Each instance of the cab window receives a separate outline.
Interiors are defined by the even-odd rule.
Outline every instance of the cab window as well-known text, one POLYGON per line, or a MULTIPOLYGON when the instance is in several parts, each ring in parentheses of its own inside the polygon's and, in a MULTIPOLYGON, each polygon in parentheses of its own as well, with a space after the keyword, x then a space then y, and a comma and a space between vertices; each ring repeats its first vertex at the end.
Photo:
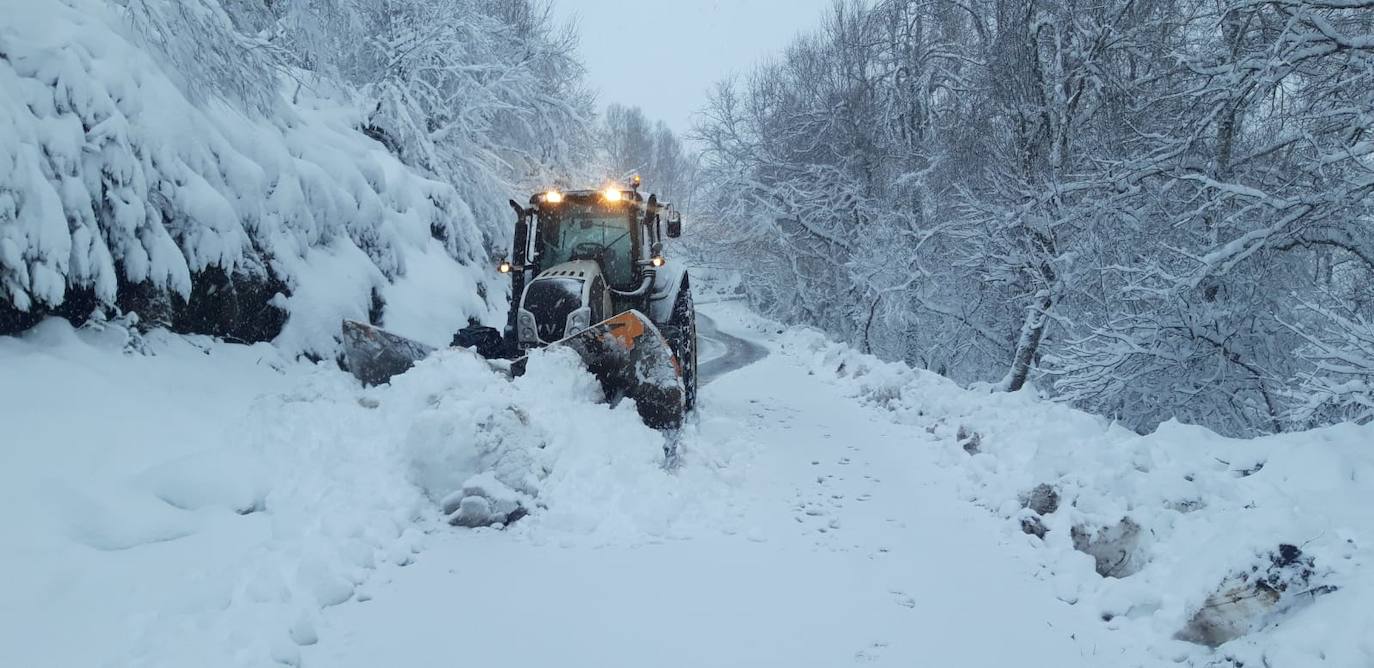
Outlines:
POLYGON ((619 289, 629 289, 634 279, 633 250, 635 229, 629 212, 624 209, 615 209, 571 203, 554 212, 540 213, 538 247, 540 266, 546 269, 571 260, 591 260, 600 262, 609 283, 619 289))

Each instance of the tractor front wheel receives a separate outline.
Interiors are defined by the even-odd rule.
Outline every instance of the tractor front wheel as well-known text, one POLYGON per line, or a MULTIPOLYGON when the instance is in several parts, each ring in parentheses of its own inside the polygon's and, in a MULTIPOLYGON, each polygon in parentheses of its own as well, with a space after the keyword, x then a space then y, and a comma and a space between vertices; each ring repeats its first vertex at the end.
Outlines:
POLYGON ((684 395, 684 409, 689 412, 694 410, 697 397, 697 335, 695 311, 689 284, 684 280, 675 302, 665 335, 681 367, 684 395))

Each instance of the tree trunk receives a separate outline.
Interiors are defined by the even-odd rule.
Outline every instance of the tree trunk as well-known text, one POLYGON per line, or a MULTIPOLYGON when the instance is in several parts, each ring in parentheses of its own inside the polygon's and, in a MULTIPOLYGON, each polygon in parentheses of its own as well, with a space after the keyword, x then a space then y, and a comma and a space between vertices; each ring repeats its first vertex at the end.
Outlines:
POLYGON ((1048 319, 1048 312, 1053 302, 1049 290, 1041 290, 1036 296, 1036 303, 1027 308, 1026 316, 1017 345, 1012 365, 1001 384, 1003 391, 1014 392, 1022 389, 1032 368, 1048 319))
POLYGON ((876 314, 876 310, 883 295, 879 294, 873 301, 870 306, 869 313, 863 331, 863 353, 868 354, 872 354, 872 348, 870 340, 870 333, 872 324, 876 314))

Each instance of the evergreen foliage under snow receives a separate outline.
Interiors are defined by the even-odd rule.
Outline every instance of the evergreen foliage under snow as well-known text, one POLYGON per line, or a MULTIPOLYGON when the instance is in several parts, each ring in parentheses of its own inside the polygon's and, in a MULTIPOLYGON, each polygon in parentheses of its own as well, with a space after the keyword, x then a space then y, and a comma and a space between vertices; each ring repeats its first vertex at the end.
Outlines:
POLYGON ((318 3, 196 0, 54 1, 3 0, 0 4, 0 150, 0 329, 19 330, 49 312, 82 319, 96 309, 131 311, 188 330, 259 340, 279 336, 290 312, 291 294, 312 280, 343 288, 331 304, 290 341, 305 350, 328 354, 338 316, 375 317, 382 287, 407 274, 407 258, 427 254, 436 243, 480 285, 488 280, 480 266, 507 241, 505 200, 524 181, 538 181, 579 154, 589 106, 568 37, 556 34, 532 2, 350 2, 326 8, 318 3))

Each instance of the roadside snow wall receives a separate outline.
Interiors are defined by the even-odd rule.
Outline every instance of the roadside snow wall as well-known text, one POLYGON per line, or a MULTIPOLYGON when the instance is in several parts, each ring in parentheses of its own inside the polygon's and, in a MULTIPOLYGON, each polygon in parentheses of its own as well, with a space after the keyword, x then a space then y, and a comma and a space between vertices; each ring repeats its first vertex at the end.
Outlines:
POLYGON ((22 331, 51 313, 81 322, 96 309, 119 310, 178 330, 248 341, 276 340, 287 352, 332 355, 340 317, 376 320, 387 298, 428 305, 438 318, 410 318, 419 327, 403 333, 441 342, 469 316, 487 316, 486 288, 495 284, 495 274, 482 269, 488 250, 469 207, 450 186, 421 176, 363 133, 356 97, 316 79, 298 81, 279 72, 264 82, 271 110, 249 111, 213 98, 192 100, 177 82, 181 79, 137 43, 116 5, 98 0, 0 0, 0 209, 0 334, 22 331), (440 286, 433 298, 398 293, 440 286))

